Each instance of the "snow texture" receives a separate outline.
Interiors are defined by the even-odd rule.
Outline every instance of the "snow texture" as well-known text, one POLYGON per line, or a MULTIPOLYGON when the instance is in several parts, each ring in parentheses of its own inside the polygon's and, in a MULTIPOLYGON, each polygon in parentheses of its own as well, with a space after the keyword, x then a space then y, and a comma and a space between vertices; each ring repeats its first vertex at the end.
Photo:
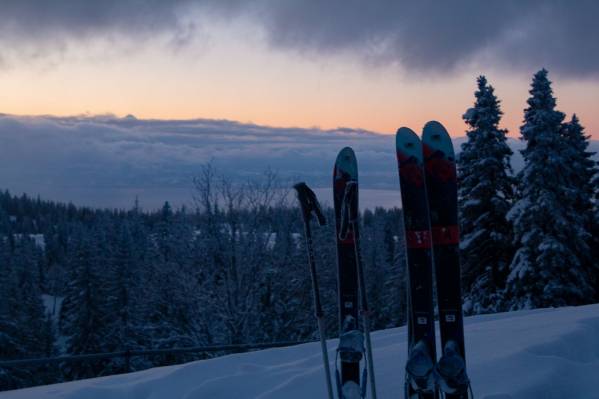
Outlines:
MULTIPOLYGON (((584 399, 599 398, 596 381, 599 364, 599 304, 585 306, 483 315, 466 318, 467 362, 475 397, 481 399, 499 399, 571 398, 584 399)), ((292 347, 233 355, 174 366, 156 368, 129 374, 85 380, 0 393, 0 399, 118 399, 146 399, 169 398, 176 399, 225 398, 298 399, 326 397, 319 343, 311 343, 292 347)), ((406 327, 375 332, 372 336, 379 398, 399 398, 403 391, 403 370, 407 356, 406 327)), ((333 359, 338 340, 329 340, 329 357, 333 359)))

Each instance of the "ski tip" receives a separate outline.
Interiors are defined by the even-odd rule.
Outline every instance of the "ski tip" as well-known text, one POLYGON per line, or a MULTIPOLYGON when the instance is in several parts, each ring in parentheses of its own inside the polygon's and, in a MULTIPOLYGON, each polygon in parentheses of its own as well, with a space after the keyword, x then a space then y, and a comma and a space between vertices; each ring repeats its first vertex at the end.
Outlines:
POLYGON ((434 135, 445 136, 450 136, 445 128, 440 122, 436 121, 429 121, 424 125, 423 130, 423 141, 425 138, 433 138, 434 135))
POLYGON ((357 180, 358 175, 357 172, 357 162, 355 154, 351 147, 345 147, 341 149, 336 159, 336 169, 340 170, 350 175, 352 178, 357 180))
POLYGON ((449 134, 445 128, 440 122, 436 121, 430 121, 425 124, 423 130, 422 141, 424 145, 434 150, 440 150, 449 155, 453 156, 454 152, 451 138, 449 134))
POLYGON ((418 137, 416 133, 411 129, 407 127, 401 127, 397 130, 396 135, 396 137, 406 137, 413 136, 418 137))
POLYGON ((422 150, 420 138, 418 136, 412 129, 405 127, 401 127, 397 130, 396 137, 396 150, 399 157, 400 153, 403 157, 411 158, 409 157, 414 157, 422 162, 422 150))

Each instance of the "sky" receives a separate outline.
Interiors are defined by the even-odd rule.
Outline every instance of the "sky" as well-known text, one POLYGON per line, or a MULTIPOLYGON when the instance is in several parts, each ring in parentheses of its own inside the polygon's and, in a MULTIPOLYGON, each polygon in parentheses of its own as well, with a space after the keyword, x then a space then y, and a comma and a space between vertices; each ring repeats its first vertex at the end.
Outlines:
POLYGON ((568 114, 576 112, 591 135, 599 138, 599 116, 595 115, 599 99, 599 28, 595 22, 599 12, 599 3, 592 1, 507 1, 494 3, 471 1, 434 2, 333 0, 325 2, 309 0, 190 1, 124 0, 91 1, 59 0, 54 2, 5 0, 0 18, 0 112, 19 115, 134 115, 138 118, 167 119, 222 119, 278 127, 356 128, 390 134, 404 124, 418 130, 427 120, 436 119, 446 124, 451 135, 462 136, 465 128, 461 116, 472 102, 476 76, 485 74, 503 102, 504 124, 516 138, 532 74, 542 67, 549 69, 560 109, 568 114))
POLYGON ((258 177, 267 167, 280 172, 286 179, 301 178, 318 187, 327 186, 336 152, 345 145, 353 145, 359 159, 362 186, 374 190, 394 188, 397 184, 391 137, 378 134, 392 134, 402 125, 418 131, 428 120, 440 120, 459 143, 466 129, 461 116, 473 102, 477 76, 484 74, 496 90, 504 112, 502 127, 508 128, 513 148, 523 145, 517 141, 532 74, 547 67, 560 110, 569 116, 575 112, 594 140, 599 140, 599 29, 599 1, 430 1, 288 0, 216 0, 188 1, 130 0, 78 1, 3 0, 0 16, 0 115, 0 188, 93 205, 125 205, 138 195, 160 199, 189 197, 191 177, 208 161, 224 172, 241 178, 258 177))

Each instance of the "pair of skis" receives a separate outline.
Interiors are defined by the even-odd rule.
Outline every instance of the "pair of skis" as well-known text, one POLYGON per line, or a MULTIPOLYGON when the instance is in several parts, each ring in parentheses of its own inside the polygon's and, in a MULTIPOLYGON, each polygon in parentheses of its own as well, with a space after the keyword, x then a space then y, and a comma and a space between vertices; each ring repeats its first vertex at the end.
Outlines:
POLYGON ((431 121, 426 124, 423 130, 422 141, 411 129, 403 127, 398 130, 396 136, 396 151, 399 171, 408 265, 407 272, 408 306, 408 360, 406 366, 406 380, 405 393, 407 399, 436 399, 442 397, 449 399, 467 399, 471 394, 469 380, 466 371, 460 276, 456 165, 453 147, 449 134, 439 122, 431 121), (436 360, 436 349, 433 292, 433 267, 436 280, 438 310, 442 351, 440 359, 436 360))
MULTIPOLYGON (((334 167, 333 182, 337 251, 340 335, 336 358, 335 380, 337 387, 337 398, 342 399, 361 399, 366 397, 368 380, 372 399, 377 399, 370 332, 370 311, 368 305, 364 275, 359 244, 358 175, 355 154, 351 148, 345 147, 339 153, 334 167), (365 357, 366 367, 360 372, 360 362, 365 357)), ((294 186, 297 192, 303 217, 314 299, 315 313, 318 322, 328 395, 329 399, 333 399, 333 394, 321 303, 316 272, 310 225, 313 214, 322 226, 325 220, 315 195, 304 182, 294 186)))
MULTIPOLYGON (((467 399, 472 394, 466 371, 460 278, 456 167, 452 142, 447 132, 440 123, 432 121, 425 125, 422 140, 409 128, 399 128, 396 137, 396 149, 399 171, 408 263, 408 360, 406 366, 405 399, 467 399), (433 292, 433 267, 435 272, 440 325, 442 354, 437 362, 433 292)), ((339 399, 360 399, 366 396, 367 375, 370 377, 371 397, 376 399, 376 394, 369 329, 370 322, 359 243, 358 214, 358 178, 356 157, 350 147, 340 150, 335 164, 333 182, 338 270, 340 336, 336 362, 336 379, 339 399), (360 376, 360 362, 366 353, 366 367, 360 376), (363 318, 360 329, 359 318, 360 314, 363 318)), ((333 397, 323 319, 315 268, 310 227, 311 214, 315 214, 320 224, 324 224, 324 218, 314 194, 303 182, 296 186, 304 220, 316 312, 319 328, 329 399, 333 397)))

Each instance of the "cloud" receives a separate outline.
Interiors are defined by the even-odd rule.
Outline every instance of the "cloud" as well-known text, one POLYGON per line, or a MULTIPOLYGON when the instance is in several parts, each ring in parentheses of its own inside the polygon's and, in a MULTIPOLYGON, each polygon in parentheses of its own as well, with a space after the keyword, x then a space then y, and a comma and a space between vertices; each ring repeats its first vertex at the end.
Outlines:
POLYGON ((5 115, 0 117, 0 156, 3 165, 0 169, 0 181, 4 188, 63 199, 62 194, 74 190, 92 192, 115 192, 119 190, 145 190, 159 188, 165 190, 184 190, 187 196, 193 178, 205 163, 210 162, 222 173, 237 181, 260 178, 268 167, 277 172, 282 179, 295 179, 300 177, 315 186, 328 186, 332 178, 333 163, 338 151, 345 145, 355 146, 361 165, 362 182, 368 187, 385 187, 397 180, 396 172, 388 165, 394 165, 393 137, 358 130, 342 128, 334 130, 266 127, 223 120, 139 120, 132 117, 118 118, 110 116, 84 117, 20 117, 5 115))
POLYGON ((199 35, 193 23, 184 18, 186 11, 192 2, 188 0, 113 0, 91 1, 65 0, 46 1, 38 0, 4 0, 1 5, 0 20, 0 57, 6 60, 5 67, 15 66, 21 60, 42 60, 45 65, 49 62, 59 63, 73 45, 87 46, 104 42, 101 51, 105 53, 109 51, 116 52, 124 49, 131 51, 141 47, 149 40, 158 38, 165 34, 166 40, 175 49, 190 42, 192 35, 199 35))
MULTIPOLYGON (((211 162, 219 172, 236 181, 261 178, 266 169, 274 170, 284 180, 303 180, 314 187, 330 187, 334 160, 339 150, 345 146, 354 148, 358 161, 361 187, 367 189, 397 190, 398 181, 393 136, 346 128, 330 130, 269 127, 223 120, 139 120, 131 116, 119 118, 113 116, 73 117, 25 117, 0 114, 0 175, 1 189, 8 189, 14 193, 40 194, 45 198, 98 206, 129 206, 138 194, 143 203, 158 207, 166 198, 178 204, 191 200, 192 179, 206 162, 211 162)), ((513 139, 507 139, 516 153, 513 160, 514 170, 520 169, 523 160, 516 150, 523 148, 523 143, 513 139)), ((589 150, 599 152, 599 141, 593 141, 589 150)), ((453 139, 457 150, 464 141, 464 137, 453 139)), ((371 203, 376 205, 382 194, 378 192, 371 203)))
POLYGON ((80 38, 99 33, 105 33, 148 34, 165 29, 179 29, 179 17, 176 12, 180 7, 189 2, 177 0, 167 2, 159 1, 113 0, 93 1, 57 0, 52 2, 32 0, 25 1, 13 0, 4 0, 2 4, 1 24, 4 33, 19 34, 24 40, 33 39, 37 40, 51 36, 57 37, 68 36, 80 38))
POLYGON ((594 22, 599 14, 599 2, 583 0, 578 2, 537 0, 492 2, 472 1, 415 1, 381 0, 367 3, 357 0, 338 0, 326 1, 310 0, 286 2, 270 1, 263 3, 257 17, 268 32, 269 41, 276 47, 313 51, 326 54, 348 51, 358 54, 364 58, 385 63, 397 62, 410 71, 441 73, 457 70, 464 64, 485 62, 490 65, 500 65, 505 68, 538 68, 545 66, 560 74, 574 76, 599 75, 599 25, 594 22))
MULTIPOLYGON (((43 44, 33 47, 40 51, 88 38, 119 36, 143 41, 165 33, 171 34, 170 44, 184 46, 191 43, 203 18, 217 16, 226 21, 243 17, 264 29, 268 41, 273 48, 322 55, 348 54, 368 63, 397 64, 409 72, 421 72, 435 74, 459 71, 465 65, 497 66, 506 69, 519 68, 530 72, 544 66, 561 75, 571 77, 597 77, 599 72, 599 24, 595 24, 599 11, 599 2, 588 0, 575 1, 545 0, 486 2, 472 0, 438 1, 378 0, 366 3, 359 0, 295 0, 289 1, 267 0, 204 0, 198 1, 120 0, 92 1, 60 0, 49 2, 29 0, 8 0, 3 2, 0 17, 0 36, 22 43, 43 44)), ((27 46, 22 46, 19 51, 33 51, 27 46)))

